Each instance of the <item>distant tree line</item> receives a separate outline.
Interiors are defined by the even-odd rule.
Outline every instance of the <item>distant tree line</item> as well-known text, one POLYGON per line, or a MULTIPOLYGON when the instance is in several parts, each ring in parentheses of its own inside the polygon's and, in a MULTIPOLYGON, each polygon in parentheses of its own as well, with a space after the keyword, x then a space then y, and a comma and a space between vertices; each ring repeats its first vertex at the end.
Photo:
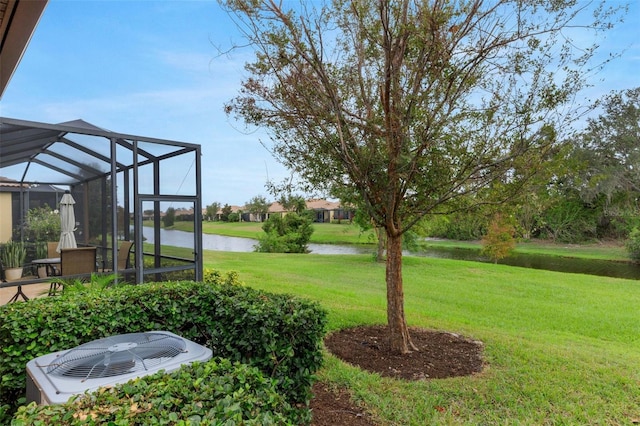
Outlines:
MULTIPOLYGON (((511 218, 517 237, 525 239, 536 238, 547 239, 559 242, 577 243, 603 239, 626 239, 634 229, 640 225, 640 87, 610 94, 602 100, 602 114, 596 118, 589 119, 585 129, 559 145, 554 155, 547 163, 545 172, 522 191, 518 197, 499 207, 502 216, 511 218)), ((456 213, 430 215, 423 220, 417 230, 420 235, 461 240, 478 240, 487 234, 496 209, 490 203, 477 205, 472 209, 461 209, 456 213)))
MULTIPOLYGON (((250 214, 260 222, 267 220, 271 203, 263 195, 256 195, 246 202, 242 210, 233 212, 233 207, 228 204, 223 205, 219 202, 215 202, 205 207, 204 220, 213 221, 236 222, 241 220, 243 214, 250 214)), ((284 211, 291 212, 300 212, 306 210, 306 202, 303 196, 290 194, 279 195, 277 202, 282 206, 284 211)))
MULTIPOLYGON (((566 243, 576 243, 604 239, 627 239, 633 230, 640 226, 640 87, 609 94, 601 102, 601 114, 596 118, 589 119, 585 128, 557 146, 552 157, 549 158, 542 173, 509 202, 498 206, 503 221, 508 220, 515 231, 515 237, 526 240, 536 238, 566 243)), ((434 212, 420 221, 414 230, 415 235, 460 240, 478 240, 487 235, 497 209, 490 203, 476 202, 480 194, 475 194, 473 198, 459 200, 458 212, 434 212)), ((232 206, 215 202, 206 207, 205 220, 238 221, 241 213, 232 212, 232 206)), ((245 204, 245 211, 266 220, 269 204, 264 196, 255 196, 245 204)), ((296 210, 296 202, 304 203, 304 198, 291 197, 289 201, 286 196, 279 200, 287 210, 296 210)), ((365 218, 358 222, 370 227, 370 220, 365 218)))

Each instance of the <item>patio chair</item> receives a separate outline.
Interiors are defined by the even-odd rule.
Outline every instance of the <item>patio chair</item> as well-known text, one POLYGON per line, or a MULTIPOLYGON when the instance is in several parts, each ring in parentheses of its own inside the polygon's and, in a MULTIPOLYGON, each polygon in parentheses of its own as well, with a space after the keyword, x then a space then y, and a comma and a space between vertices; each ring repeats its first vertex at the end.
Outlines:
MULTIPOLYGON (((117 262, 117 271, 128 269, 132 266, 130 260, 133 249, 134 242, 130 241, 122 241, 118 249, 117 262)), ((100 271, 105 272, 112 272, 112 268, 104 268, 100 271)))
POLYGON ((78 248, 73 248, 61 249, 60 255, 61 263, 61 275, 66 276, 80 274, 89 274, 96 271, 96 261, 97 251, 96 247, 80 247, 78 248))
MULTIPOLYGON (((61 249, 60 256, 60 274, 62 277, 82 274, 90 274, 96 271, 96 265, 97 251, 96 247, 81 247, 77 248, 71 248, 61 249)), ((49 295, 51 296, 56 294, 61 289, 62 285, 60 282, 53 281, 50 286, 49 295)))
POLYGON ((57 242, 47 242, 47 256, 48 258, 52 258, 59 257, 59 253, 57 251, 57 247, 59 243, 59 242, 55 241, 57 242))
POLYGON ((133 241, 123 241, 120 246, 118 252, 117 262, 117 266, 118 270, 127 269, 131 267, 130 262, 131 254, 133 250, 133 241))
MULTIPOLYGON (((56 258, 61 256, 57 251, 57 249, 59 242, 47 242, 47 258, 56 258)), ((60 264, 48 264, 47 267, 47 274, 50 276, 60 276, 60 264)))

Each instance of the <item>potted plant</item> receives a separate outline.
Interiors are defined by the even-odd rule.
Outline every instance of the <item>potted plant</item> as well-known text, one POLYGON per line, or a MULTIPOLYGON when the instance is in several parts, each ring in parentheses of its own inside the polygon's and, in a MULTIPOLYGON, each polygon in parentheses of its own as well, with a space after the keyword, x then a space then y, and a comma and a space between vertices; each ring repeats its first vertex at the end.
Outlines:
POLYGON ((22 242, 12 241, 8 241, 2 248, 0 255, 0 260, 4 269, 5 277, 7 281, 12 281, 20 279, 22 276, 23 265, 26 257, 26 250, 24 245, 22 242))
POLYGON ((36 242, 36 258, 40 259, 49 257, 48 256, 48 245, 47 241, 40 241, 36 242))

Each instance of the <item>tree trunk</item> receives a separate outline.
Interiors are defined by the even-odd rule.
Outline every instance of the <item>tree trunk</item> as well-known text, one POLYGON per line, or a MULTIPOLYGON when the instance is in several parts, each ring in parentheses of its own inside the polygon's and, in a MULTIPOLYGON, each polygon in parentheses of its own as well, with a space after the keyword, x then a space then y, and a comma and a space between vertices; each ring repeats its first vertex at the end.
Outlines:
POLYGON ((392 351, 403 354, 418 350, 411 340, 406 322, 404 310, 404 301, 402 271, 402 237, 395 235, 387 235, 387 250, 386 273, 387 295, 387 311, 390 345, 392 351))

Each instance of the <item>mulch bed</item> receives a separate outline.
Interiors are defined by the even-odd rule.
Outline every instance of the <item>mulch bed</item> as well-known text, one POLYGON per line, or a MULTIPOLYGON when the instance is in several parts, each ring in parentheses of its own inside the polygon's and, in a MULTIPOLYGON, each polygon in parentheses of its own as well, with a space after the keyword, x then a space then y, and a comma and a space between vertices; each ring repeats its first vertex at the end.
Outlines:
POLYGON ((351 401, 349 393, 344 389, 332 389, 320 382, 314 384, 312 389, 313 395, 310 405, 313 416, 311 426, 374 426, 375 424, 371 420, 369 415, 361 408, 356 405, 351 401))
MULTIPOLYGON (((410 333, 413 342, 419 350, 408 354, 401 355, 390 352, 387 340, 388 333, 386 326, 364 326, 334 332, 325 338, 325 345, 328 351, 344 361, 368 371, 377 373, 385 377, 407 380, 440 379, 444 378, 469 375, 481 372, 483 368, 483 343, 452 333, 411 328, 410 333)), ((312 426, 366 426, 375 425, 367 413, 352 402, 348 392, 343 389, 333 389, 322 383, 316 383, 312 389, 314 396, 310 402, 313 416, 312 426)))

